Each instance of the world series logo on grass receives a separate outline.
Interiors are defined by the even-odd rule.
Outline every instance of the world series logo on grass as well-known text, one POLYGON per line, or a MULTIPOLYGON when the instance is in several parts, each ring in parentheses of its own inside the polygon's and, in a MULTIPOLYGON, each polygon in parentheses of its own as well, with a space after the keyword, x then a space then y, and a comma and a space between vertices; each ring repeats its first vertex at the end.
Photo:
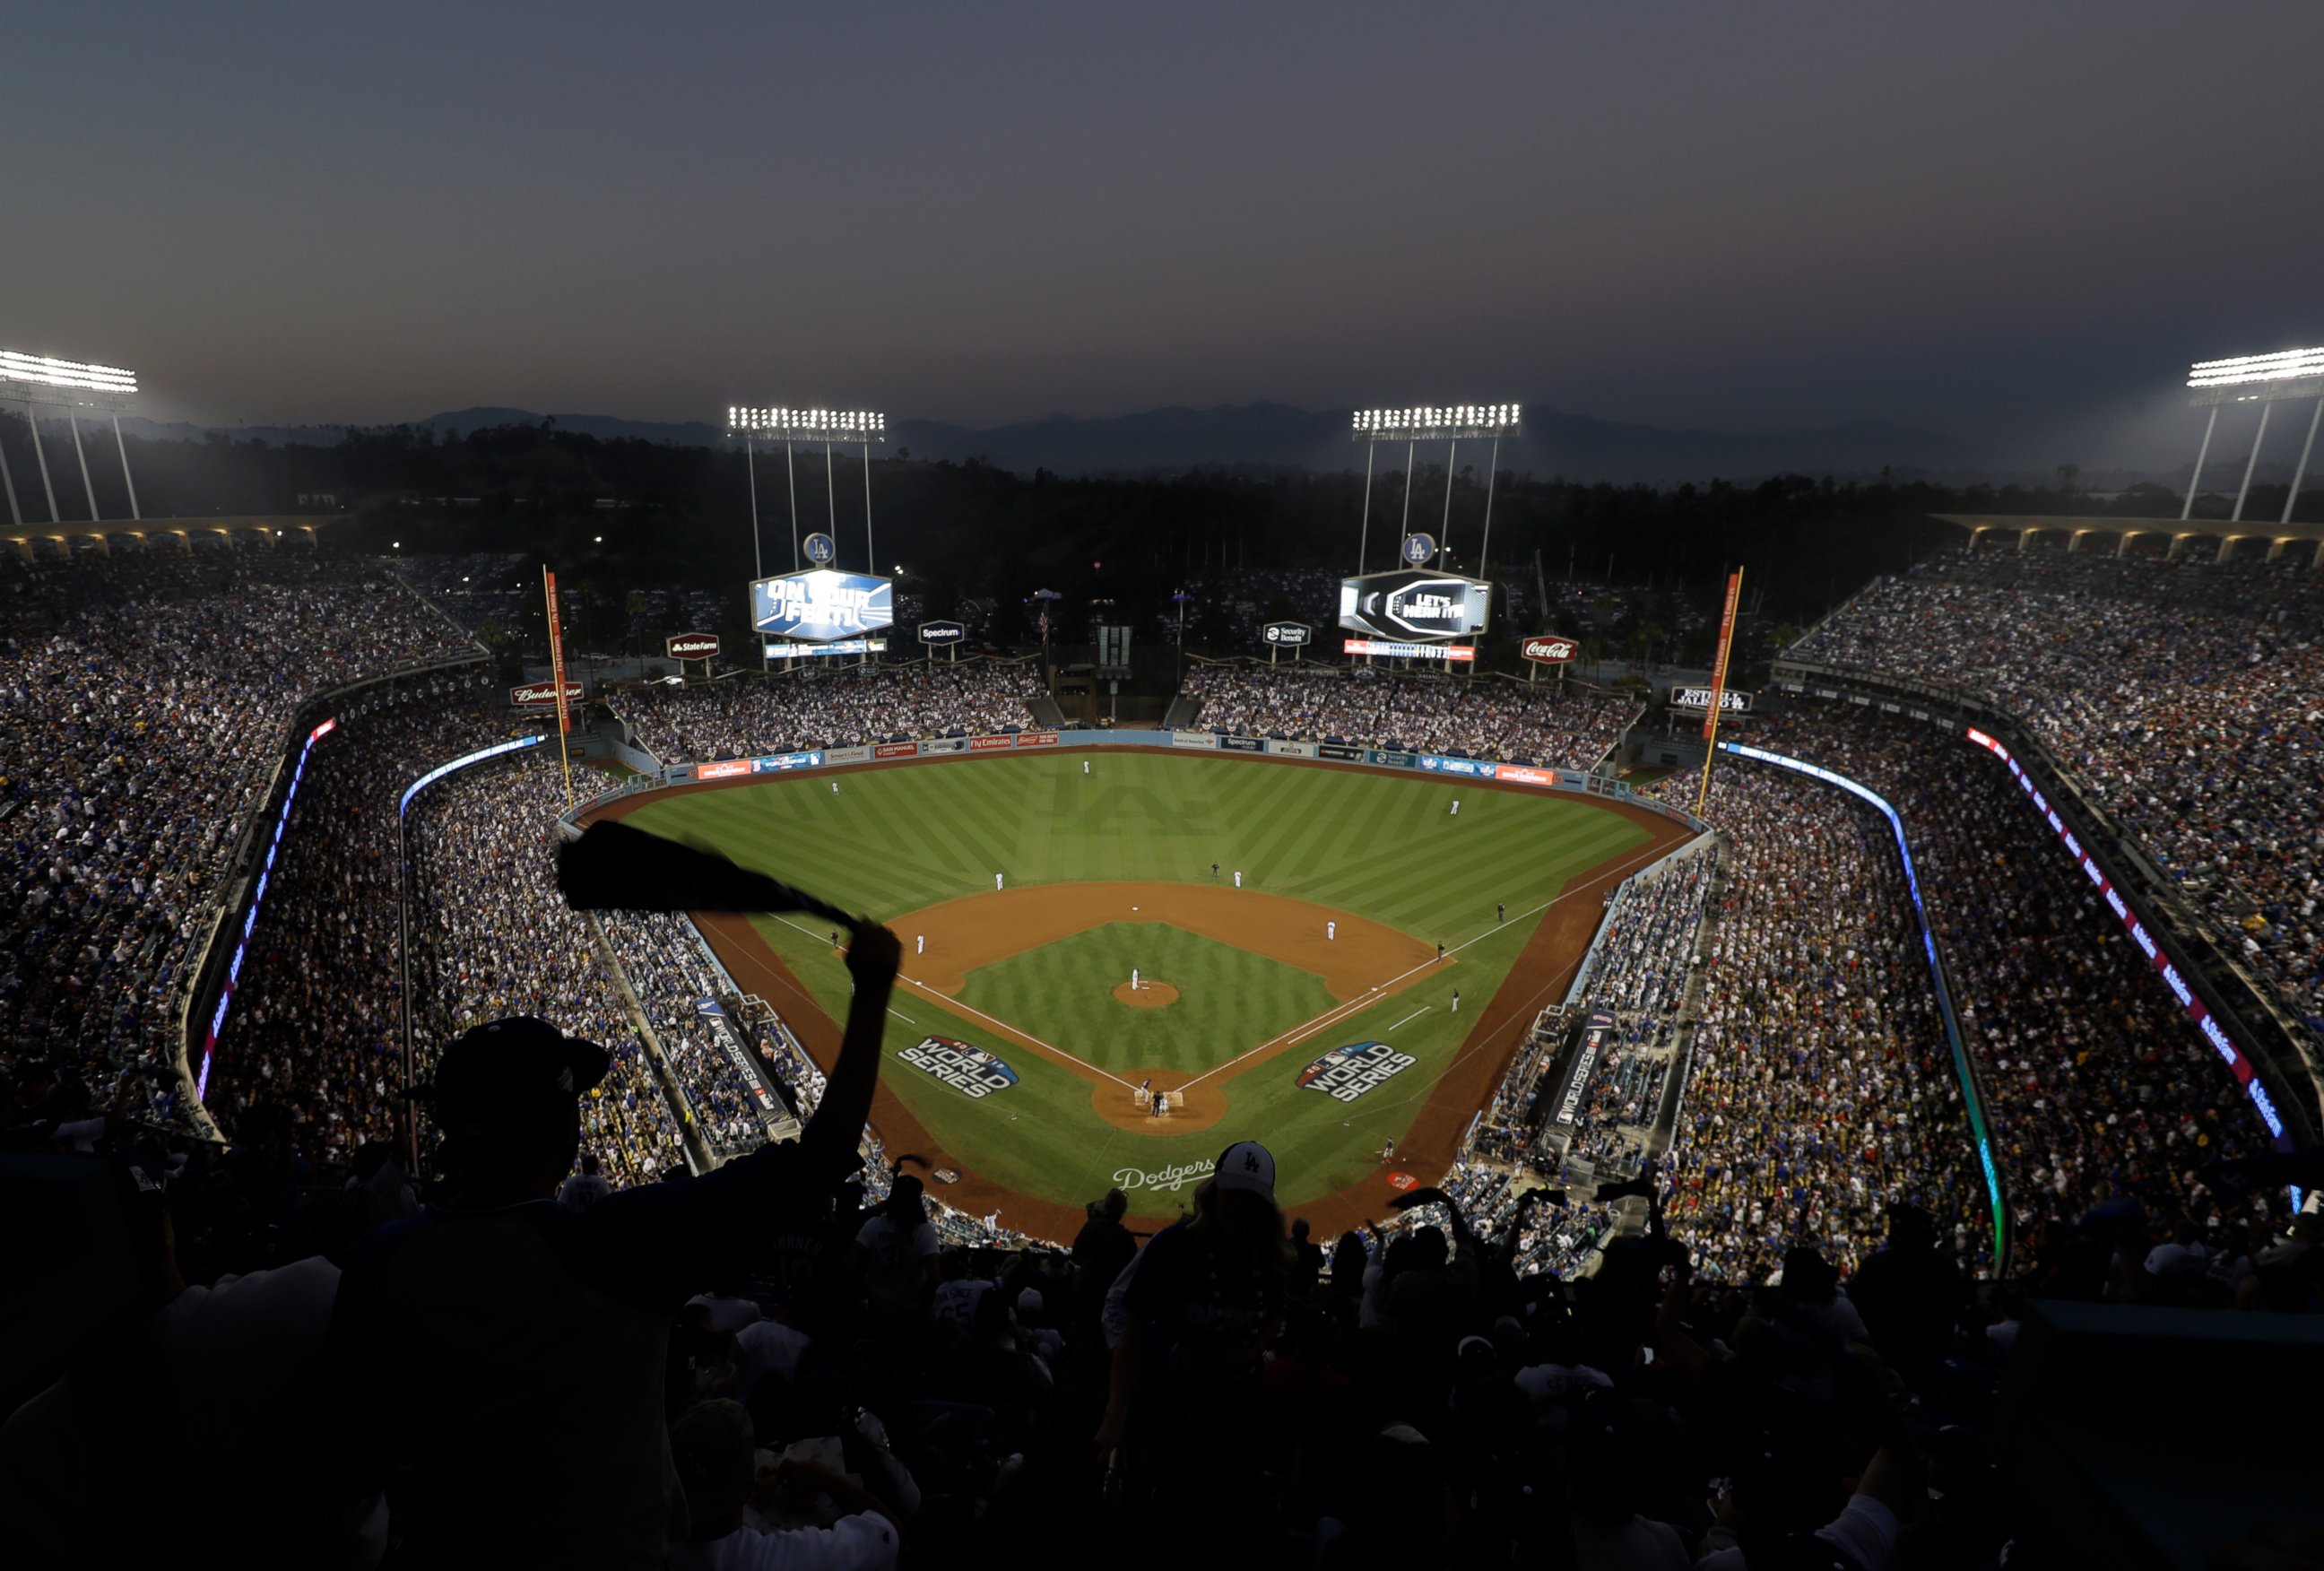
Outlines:
POLYGON ((1297 1085, 1325 1093, 1342 1102, 1351 1102, 1416 1062, 1412 1056, 1400 1053, 1382 1041, 1361 1042, 1326 1053, 1309 1064, 1299 1075, 1297 1085))
POLYGON ((1017 1085, 1018 1077, 1006 1063, 990 1052, 955 1040, 928 1036, 915 1046, 899 1050, 899 1058, 971 1098, 979 1099, 1017 1085))

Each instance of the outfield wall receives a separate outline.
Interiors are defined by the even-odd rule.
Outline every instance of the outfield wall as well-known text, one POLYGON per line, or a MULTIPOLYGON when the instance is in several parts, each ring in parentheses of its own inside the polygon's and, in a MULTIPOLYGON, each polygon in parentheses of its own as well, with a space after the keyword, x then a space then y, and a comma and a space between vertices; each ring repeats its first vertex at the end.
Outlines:
POLYGON ((564 817, 569 824, 604 802, 641 791, 749 777, 926 760, 947 760, 1074 748, 1129 748, 1242 754, 1394 770, 1578 794, 1646 809, 1701 834, 1709 828, 1701 819, 1666 802, 1637 792, 1625 782, 1582 771, 1333 742, 1298 741, 1204 730, 1025 730, 865 744, 661 767, 576 808, 564 817))

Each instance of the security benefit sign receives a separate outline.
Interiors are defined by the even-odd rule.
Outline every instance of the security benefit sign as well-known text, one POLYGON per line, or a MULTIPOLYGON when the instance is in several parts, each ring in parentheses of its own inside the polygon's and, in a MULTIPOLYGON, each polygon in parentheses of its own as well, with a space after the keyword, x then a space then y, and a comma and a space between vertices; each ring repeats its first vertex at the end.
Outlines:
POLYGON ((1385 1042, 1367 1041, 1330 1051, 1313 1061, 1299 1073, 1298 1086, 1321 1091, 1343 1103, 1351 1103, 1414 1064, 1415 1058, 1397 1051, 1385 1042))
POLYGON ((754 581, 751 587, 753 628, 763 634, 812 642, 855 638, 893 624, 892 584, 885 578, 824 568, 754 581))
POLYGON ((1490 585, 1483 581, 1440 572, 1410 569, 1342 580, 1338 625, 1343 629, 1382 635, 1391 639, 1444 639, 1477 634, 1485 631, 1489 615, 1490 585))
POLYGON ((981 1099, 1017 1085, 1018 1077, 1006 1063, 988 1051, 954 1039, 928 1036, 914 1046, 899 1050, 900 1061, 925 1072, 972 1099, 981 1099))

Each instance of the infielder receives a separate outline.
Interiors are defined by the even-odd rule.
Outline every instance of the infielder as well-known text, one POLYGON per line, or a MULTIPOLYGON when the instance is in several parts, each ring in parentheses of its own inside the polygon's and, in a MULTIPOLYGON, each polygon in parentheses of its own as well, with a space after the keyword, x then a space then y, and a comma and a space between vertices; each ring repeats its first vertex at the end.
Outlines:
POLYGON ((1133 967, 1130 982, 1130 987, 1133 992, 1139 990, 1140 974, 1139 968, 1133 967))
POLYGON ((1003 873, 996 871, 995 879, 995 884, 996 892, 1001 891, 1004 886, 1003 873))
POLYGON ((915 950, 916 956, 925 953, 925 934, 917 934, 916 938, 916 947, 915 950))
POLYGON ((1327 941, 1335 941, 1336 934, 1336 924, 1335 920, 1327 920, 1327 941))
POLYGON ((1239 890, 1242 886, 1243 875, 1241 870, 1238 869, 1233 872, 1233 886, 1239 890))

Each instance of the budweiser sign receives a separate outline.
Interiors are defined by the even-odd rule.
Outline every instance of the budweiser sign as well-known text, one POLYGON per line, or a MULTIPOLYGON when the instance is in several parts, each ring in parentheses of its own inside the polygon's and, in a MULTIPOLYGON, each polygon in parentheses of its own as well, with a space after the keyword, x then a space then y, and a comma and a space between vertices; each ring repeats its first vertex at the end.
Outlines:
POLYGON ((1524 658, 1538 663, 1561 664, 1572 661, 1578 655, 1578 640, 1560 635, 1541 635, 1528 638, 1524 642, 1522 652, 1524 658))
MULTIPOLYGON (((518 685, 510 688, 510 701, 512 707, 521 708, 554 707, 558 702, 557 685, 552 681, 540 681, 518 685)), ((568 680, 564 684, 566 702, 569 705, 578 704, 583 698, 583 686, 580 682, 568 680)))
POLYGON ((669 637, 666 641, 666 653, 670 658, 684 660, 708 660, 718 656, 721 642, 716 634, 695 633, 669 637))

